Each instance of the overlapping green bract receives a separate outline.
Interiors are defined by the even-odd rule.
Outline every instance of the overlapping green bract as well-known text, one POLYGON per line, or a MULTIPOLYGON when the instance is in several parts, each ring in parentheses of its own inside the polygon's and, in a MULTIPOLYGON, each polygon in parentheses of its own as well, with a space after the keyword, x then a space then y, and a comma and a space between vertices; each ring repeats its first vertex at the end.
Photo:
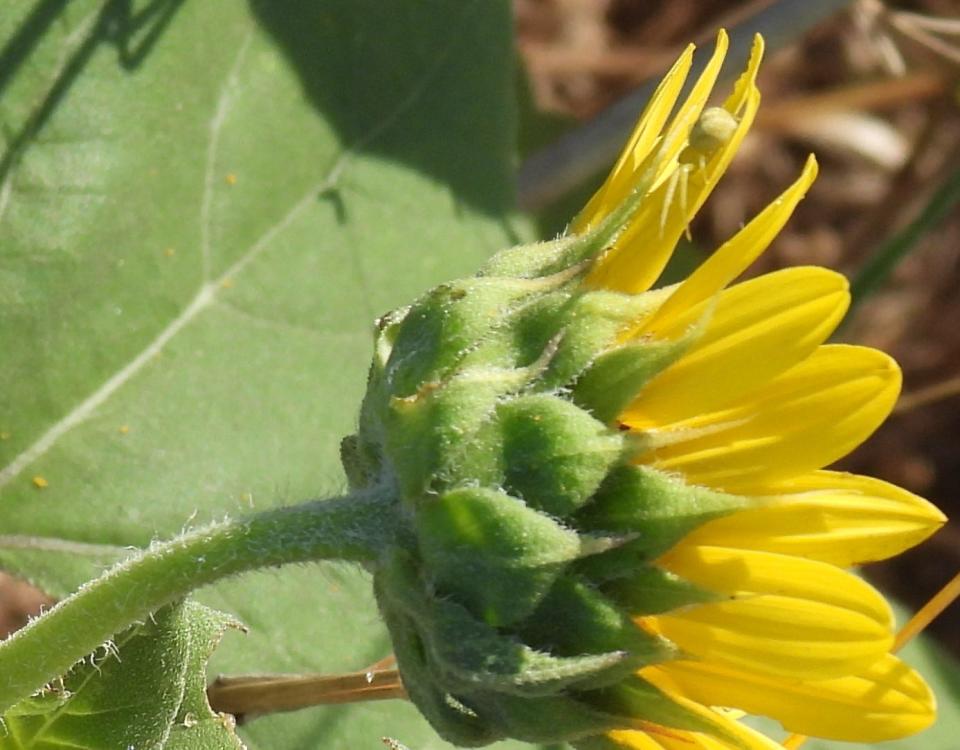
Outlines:
POLYGON ((624 341, 624 331, 660 305, 664 292, 630 295, 587 288, 581 281, 591 262, 584 239, 574 237, 501 253, 477 276, 444 284, 378 322, 374 359, 358 433, 344 441, 342 458, 355 489, 376 486, 394 491, 402 530, 376 566, 375 583, 379 604, 390 629, 404 683, 416 704, 445 738, 462 745, 481 745, 506 736, 533 742, 571 741, 644 720, 703 730, 703 722, 633 675, 640 666, 676 656, 673 644, 636 628, 630 615, 703 600, 711 595, 652 567, 652 558, 697 524, 739 506, 740 499, 688 487, 653 470, 631 465, 637 447, 615 418, 649 379, 681 355, 690 342, 624 341), (652 584, 637 592, 633 582, 652 584))

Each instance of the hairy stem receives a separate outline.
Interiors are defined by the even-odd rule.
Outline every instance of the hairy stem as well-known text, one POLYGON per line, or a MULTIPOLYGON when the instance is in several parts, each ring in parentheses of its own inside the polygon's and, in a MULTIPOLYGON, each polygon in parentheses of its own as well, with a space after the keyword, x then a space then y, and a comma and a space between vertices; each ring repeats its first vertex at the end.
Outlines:
POLYGON ((155 544, 88 583, 0 645, 0 714, 67 671, 77 662, 127 626, 144 619, 161 606, 181 598, 198 587, 241 572, 292 563, 336 559, 362 562, 374 560, 390 537, 392 523, 388 497, 370 494, 310 502, 211 525, 164 543, 155 544))

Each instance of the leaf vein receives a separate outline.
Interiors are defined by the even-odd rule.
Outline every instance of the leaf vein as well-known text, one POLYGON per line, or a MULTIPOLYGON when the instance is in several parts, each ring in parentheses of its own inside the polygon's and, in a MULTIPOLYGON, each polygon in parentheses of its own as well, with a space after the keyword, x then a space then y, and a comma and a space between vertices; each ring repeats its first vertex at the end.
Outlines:
POLYGON ((142 351, 106 381, 95 391, 60 420, 55 423, 36 441, 17 456, 0 471, 0 490, 18 476, 25 468, 47 452, 62 436, 84 421, 117 390, 163 349, 165 345, 207 305, 214 295, 215 287, 209 284, 204 286, 187 307, 142 351))
MULTIPOLYGON (((61 437, 83 422, 160 352, 173 338, 214 301, 219 290, 226 287, 267 249, 273 240, 296 221, 306 209, 314 203, 318 195, 336 188, 345 170, 352 160, 368 146, 394 127, 428 90, 435 76, 441 72, 456 45, 451 43, 406 95, 377 123, 344 149, 332 164, 324 177, 310 189, 278 220, 264 231, 256 241, 229 267, 214 281, 205 283, 185 309, 162 330, 142 351, 108 379, 96 390, 51 427, 0 471, 0 490, 16 478, 31 464, 49 451, 61 437)), ((476 2, 467 6, 464 21, 480 6, 476 2)), ((242 64, 243 46, 239 57, 242 64)))
POLYGON ((202 275, 204 282, 209 280, 211 264, 211 214, 215 184, 215 167, 221 133, 232 99, 232 93, 236 87, 240 70, 245 60, 253 35, 251 28, 242 42, 224 80, 209 128, 209 137, 205 162, 204 183, 200 209, 200 234, 202 275))
POLYGON ((0 535, 0 550, 25 550, 51 552, 60 552, 83 556, 96 557, 109 556, 113 557, 127 555, 133 548, 97 543, 84 542, 54 537, 47 537, 24 535, 0 535))
MULTIPOLYGON (((245 322, 262 327, 284 332, 302 334, 318 338, 323 342, 328 342, 331 338, 335 338, 346 333, 342 330, 325 330, 321 328, 277 319, 273 319, 245 309, 231 302, 219 298, 215 303, 216 307, 225 311, 245 322)), ((346 332, 348 336, 352 336, 354 332, 346 332)))

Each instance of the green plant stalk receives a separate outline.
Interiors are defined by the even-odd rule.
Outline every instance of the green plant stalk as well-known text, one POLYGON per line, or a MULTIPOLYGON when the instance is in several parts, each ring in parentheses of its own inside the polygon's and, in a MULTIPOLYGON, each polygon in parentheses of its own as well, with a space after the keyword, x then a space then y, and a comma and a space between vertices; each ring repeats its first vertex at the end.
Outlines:
POLYGON ((905 228, 881 246, 856 275, 851 285, 852 306, 856 306, 883 284, 900 261, 911 251, 926 232, 932 229, 953 211, 960 199, 960 168, 947 178, 936 191, 919 216, 905 228))
POLYGON ((184 597, 194 589, 241 572, 287 564, 324 560, 373 561, 388 543, 393 514, 388 493, 368 493, 310 502, 211 525, 167 542, 155 544, 88 583, 0 644, 0 714, 43 687, 129 625, 143 620, 160 607, 184 597))

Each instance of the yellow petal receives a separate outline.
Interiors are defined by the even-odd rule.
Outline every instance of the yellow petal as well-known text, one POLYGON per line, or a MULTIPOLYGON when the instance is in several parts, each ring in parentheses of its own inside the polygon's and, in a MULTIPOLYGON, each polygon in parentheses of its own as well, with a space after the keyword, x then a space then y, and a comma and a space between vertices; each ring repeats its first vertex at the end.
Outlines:
POLYGON ((796 678, 820 679, 846 674, 863 667, 882 656, 892 645, 893 614, 883 597, 864 581, 838 568, 812 560, 759 551, 693 545, 682 542, 657 561, 659 565, 697 585, 730 598, 720 601, 697 605, 656 616, 640 618, 641 625, 675 642, 685 653, 707 661, 722 662, 750 670, 796 678))
POLYGON ((639 119, 624 149, 603 185, 592 197, 571 224, 570 231, 574 233, 582 233, 601 220, 631 192, 637 171, 647 158, 674 106, 691 67, 694 47, 691 43, 684 51, 658 86, 639 119))
MULTIPOLYGON (((739 493, 741 488, 781 480, 822 467, 842 457, 868 437, 888 415, 900 390, 901 376, 896 362, 882 352, 864 347, 834 345, 821 347, 804 361, 727 408, 646 431, 652 445, 661 445, 639 459, 663 469, 682 472, 688 482, 739 493)), ((631 427, 629 417, 622 421, 631 427)))
POLYGON ((835 566, 816 561, 763 551, 691 544, 685 539, 657 560, 657 564, 697 585, 728 596, 741 599, 763 594, 771 594, 823 603, 863 614, 888 631, 894 624, 892 611, 883 596, 862 579, 835 566))
POLYGON ((618 746, 632 750, 663 750, 664 746, 650 735, 645 732, 634 730, 618 730, 607 733, 607 737, 614 742, 618 746))
POLYGON ((724 103, 723 107, 733 114, 739 114, 745 109, 755 87, 755 82, 764 51, 764 41, 760 35, 756 34, 753 39, 749 58, 745 69, 734 86, 732 93, 724 103))
MULTIPOLYGON (((693 170, 688 181, 687 200, 666 200, 677 193, 676 186, 670 187, 669 175, 676 171, 676 157, 685 146, 691 129, 699 117, 716 80, 727 50, 727 36, 721 32, 718 36, 715 51, 677 114, 668 127, 659 146, 650 155, 650 168, 655 170, 654 185, 658 184, 646 198, 614 244, 596 264, 584 282, 592 287, 632 293, 646 291, 656 281, 670 257, 681 234, 722 174, 751 123, 756 107, 748 107, 739 122, 735 134, 702 169, 693 170), (665 222, 662 216, 664 203, 670 203, 665 222)), ((755 104, 759 102, 758 91, 755 104)))
POLYGON ((731 719, 724 718, 731 740, 715 738, 701 733, 665 728, 651 727, 649 731, 624 730, 609 732, 606 736, 619 746, 633 750, 783 750, 781 746, 765 736, 731 719))
MULTIPOLYGON (((763 40, 756 35, 746 70, 738 80, 733 92, 722 107, 737 119, 737 125, 731 137, 702 163, 693 156, 684 180, 686 185, 672 185, 666 175, 660 187, 650 195, 644 205, 617 243, 625 248, 641 248, 669 246, 672 250, 729 165, 753 122, 760 100, 760 93, 755 83, 763 52, 763 40)), ((669 259, 671 253, 661 253, 662 261, 658 263, 646 263, 647 276, 635 274, 615 276, 609 280, 617 285, 609 288, 632 293, 643 291, 652 286, 669 259)), ((696 103, 688 111, 691 127, 702 111, 705 98, 695 100, 693 92, 687 104, 696 103)), ((684 138, 690 133, 687 126, 684 138)))
MULTIPOLYGON (((844 276, 823 268, 800 267, 787 269, 750 280, 722 292, 703 334, 683 357, 648 384, 626 412, 624 420, 636 429, 649 429, 690 418, 723 407, 805 359, 833 332, 849 305, 848 284, 844 276)), ((658 338, 679 339, 707 313, 706 303, 701 303, 672 319, 659 333, 658 338)))
POLYGON ((699 725, 709 727, 704 731, 696 731, 657 724, 639 719, 631 721, 628 729, 607 733, 606 737, 625 747, 643 750, 687 750, 691 747, 706 750, 771 750, 777 746, 761 735, 743 726, 733 717, 740 712, 726 708, 713 708, 671 690, 663 690, 667 698, 683 708, 685 713, 698 716, 699 725))
POLYGON ((711 298, 735 279, 764 251, 784 226, 816 177, 817 167, 815 159, 811 156, 798 180, 739 232, 716 251, 679 286, 677 290, 644 326, 642 332, 657 334, 675 324, 678 317, 691 308, 711 298))
POLYGON ((691 130, 699 118, 713 89, 727 53, 729 44, 728 36, 724 30, 720 30, 717 35, 714 51, 690 92, 682 107, 665 132, 658 159, 665 165, 661 180, 665 178, 665 172, 669 170, 666 165, 671 164, 686 145, 691 130))
POLYGON ((722 701, 751 713, 769 716, 781 722, 787 730, 813 736, 846 741, 877 742, 905 737, 923 730, 934 721, 936 713, 935 697, 919 674, 894 656, 889 654, 855 674, 828 680, 812 681, 789 680, 756 674, 720 665, 686 661, 645 668, 640 675, 670 694, 676 693, 706 704, 722 701))
POLYGON ((735 513, 706 523, 683 539, 682 544, 709 545, 762 550, 809 558, 844 567, 885 559, 894 556, 926 539, 945 523, 946 517, 931 503, 903 489, 874 478, 838 472, 818 471, 772 485, 746 491, 751 494, 764 494, 758 500, 764 506, 735 513))

